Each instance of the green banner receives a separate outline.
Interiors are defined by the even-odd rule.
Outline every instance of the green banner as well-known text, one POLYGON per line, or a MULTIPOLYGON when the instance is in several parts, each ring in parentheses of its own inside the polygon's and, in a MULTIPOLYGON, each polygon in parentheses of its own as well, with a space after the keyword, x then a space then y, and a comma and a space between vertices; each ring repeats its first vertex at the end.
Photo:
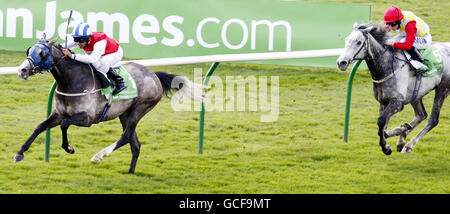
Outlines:
MULTIPOLYGON (((354 22, 368 23, 370 19, 370 5, 362 4, 258 0, 130 0, 126 1, 88 0, 63 0, 55 1, 33 0, 0 0, 0 49, 11 50, 23 50, 35 43, 45 31, 48 39, 59 37, 59 42, 64 43, 70 10, 74 10, 68 31, 70 35, 78 22, 87 22, 96 31, 103 31, 117 40, 123 48, 125 57, 138 58, 158 58, 192 56, 201 56, 215 54, 252 53, 344 48, 344 37, 350 33, 354 22)), ((295 65, 328 66, 335 67, 335 57, 320 59, 285 60, 260 63, 270 63, 295 65)))

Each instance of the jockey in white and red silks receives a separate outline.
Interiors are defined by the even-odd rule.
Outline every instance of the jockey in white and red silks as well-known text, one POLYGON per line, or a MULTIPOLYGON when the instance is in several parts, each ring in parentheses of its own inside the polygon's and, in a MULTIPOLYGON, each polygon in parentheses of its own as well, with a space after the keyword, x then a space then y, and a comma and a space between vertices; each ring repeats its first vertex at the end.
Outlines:
POLYGON ((121 76, 116 73, 113 68, 121 66, 120 62, 123 56, 123 51, 118 42, 112 38, 108 37, 104 32, 92 32, 89 25, 86 23, 79 23, 74 29, 72 36, 74 42, 67 46, 68 49, 74 49, 77 46, 84 50, 85 54, 73 54, 67 49, 63 49, 63 53, 67 56, 75 60, 88 64, 92 64, 96 69, 104 74, 115 83, 115 87, 113 94, 115 95, 127 87, 121 76))

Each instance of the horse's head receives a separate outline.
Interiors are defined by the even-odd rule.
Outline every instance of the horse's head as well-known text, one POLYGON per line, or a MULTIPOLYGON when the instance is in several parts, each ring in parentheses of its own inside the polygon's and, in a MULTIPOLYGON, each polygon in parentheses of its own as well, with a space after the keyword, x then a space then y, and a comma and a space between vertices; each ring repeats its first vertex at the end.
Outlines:
POLYGON ((345 42, 345 46, 344 50, 341 54, 337 60, 337 65, 340 70, 345 71, 351 63, 352 64, 356 60, 360 60, 364 59, 368 56, 368 52, 369 46, 368 36, 370 32, 376 29, 376 27, 372 25, 358 25, 356 22, 354 25, 354 30, 350 34, 350 35, 346 37, 345 42))
POLYGON ((27 57, 22 63, 19 67, 18 72, 18 76, 26 80, 29 76, 46 71, 50 69, 52 65, 52 48, 54 44, 57 40, 57 38, 49 43, 45 38, 45 33, 42 38, 32 47, 28 48, 27 53, 27 57))

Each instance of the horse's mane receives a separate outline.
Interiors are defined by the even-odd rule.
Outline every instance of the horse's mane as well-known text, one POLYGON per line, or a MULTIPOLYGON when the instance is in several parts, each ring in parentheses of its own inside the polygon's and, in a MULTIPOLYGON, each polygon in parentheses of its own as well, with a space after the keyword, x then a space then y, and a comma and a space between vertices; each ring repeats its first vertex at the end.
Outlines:
MULTIPOLYGON (((71 58, 68 57, 64 59, 68 65, 72 66, 75 65, 87 66, 87 64, 85 63, 80 62, 76 60, 71 59, 71 58)), ((57 49, 62 53, 62 48, 64 47, 60 44, 56 44, 52 46, 57 49)))
MULTIPOLYGON (((387 46, 385 45, 386 41, 392 38, 392 34, 384 29, 384 24, 380 23, 375 23, 373 24, 365 24, 359 25, 355 27, 356 30, 360 30, 362 31, 368 28, 373 27, 368 31, 373 38, 382 46, 386 48, 387 51, 382 53, 392 53, 397 50, 395 49, 391 46, 387 46)), ((376 71, 382 71, 386 68, 383 68, 383 67, 385 63, 374 63, 374 61, 370 60, 366 62, 368 67, 372 74, 373 78, 378 79, 384 78, 383 77, 383 72, 379 73, 380 72, 373 72, 376 71)), ((387 67, 388 70, 384 71, 392 73, 393 72, 392 67, 387 67)), ((391 62, 387 64, 392 64, 391 62)))
POLYGON ((384 25, 380 23, 376 23, 372 24, 362 24, 356 27, 356 29, 361 30, 368 29, 366 28, 373 27, 373 29, 369 32, 374 38, 378 43, 383 44, 392 37, 391 33, 387 32, 384 28, 384 25))

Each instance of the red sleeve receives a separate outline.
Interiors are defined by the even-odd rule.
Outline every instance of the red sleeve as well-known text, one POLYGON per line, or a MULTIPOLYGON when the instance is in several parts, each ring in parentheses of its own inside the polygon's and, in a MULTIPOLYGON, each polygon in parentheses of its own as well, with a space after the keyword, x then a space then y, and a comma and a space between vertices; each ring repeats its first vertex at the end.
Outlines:
POLYGON ((401 43, 394 43, 394 48, 399 49, 407 50, 411 49, 415 41, 417 30, 416 25, 416 21, 411 21, 405 26, 406 36, 405 42, 401 43))

